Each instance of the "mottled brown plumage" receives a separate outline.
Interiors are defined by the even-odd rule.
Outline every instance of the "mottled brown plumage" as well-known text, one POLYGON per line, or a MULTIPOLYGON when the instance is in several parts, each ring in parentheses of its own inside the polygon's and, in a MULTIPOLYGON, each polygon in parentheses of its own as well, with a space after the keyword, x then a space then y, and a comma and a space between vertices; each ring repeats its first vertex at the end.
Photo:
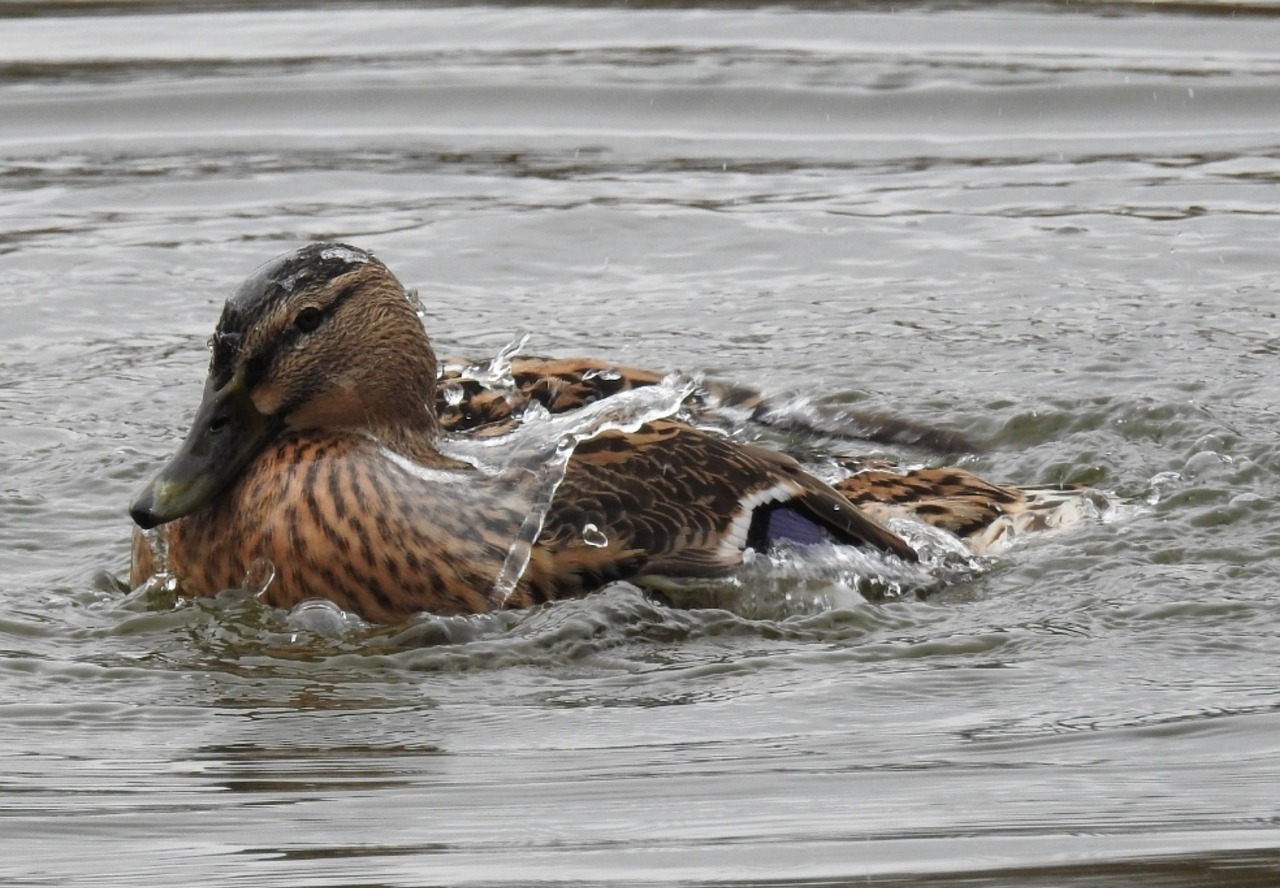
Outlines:
MULTIPOLYGON (((768 543, 769 517, 783 507, 835 542, 876 547, 913 561, 915 554, 902 540, 788 457, 667 419, 601 432, 577 445, 557 487, 520 484, 521 473, 490 474, 440 452, 436 358, 404 289, 385 267, 362 250, 317 243, 270 263, 248 280, 228 302, 214 336, 209 379, 190 432, 177 454, 135 498, 130 512, 140 527, 160 527, 167 544, 167 567, 189 595, 206 595, 240 584, 257 558, 266 558, 277 570, 263 600, 282 607, 320 596, 375 621, 388 621, 419 611, 466 613, 584 594, 611 580, 718 575, 740 564, 745 548, 768 543), (526 522, 542 491, 555 494, 530 548, 526 522), (501 581, 516 564, 509 588, 501 581)), ((570 407, 584 403, 582 366, 566 375, 550 372, 544 361, 525 385, 554 410, 562 393, 570 407)), ((158 569, 147 543, 139 535, 134 544, 133 583, 140 583, 158 569)))

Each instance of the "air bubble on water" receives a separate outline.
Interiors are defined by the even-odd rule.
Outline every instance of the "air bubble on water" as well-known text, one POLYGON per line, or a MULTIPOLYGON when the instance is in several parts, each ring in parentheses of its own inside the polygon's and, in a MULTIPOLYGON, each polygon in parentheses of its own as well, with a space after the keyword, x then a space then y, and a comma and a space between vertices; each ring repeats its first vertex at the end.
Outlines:
POLYGON ((1188 476, 1195 477, 1207 474, 1216 470, 1219 466, 1232 464, 1232 457, 1212 450, 1201 450, 1187 460, 1184 473, 1188 476))
POLYGON ((322 599, 312 599, 300 603, 291 610, 287 618, 288 625, 295 630, 330 637, 340 637, 349 630, 367 625, 359 617, 344 610, 332 602, 322 599))

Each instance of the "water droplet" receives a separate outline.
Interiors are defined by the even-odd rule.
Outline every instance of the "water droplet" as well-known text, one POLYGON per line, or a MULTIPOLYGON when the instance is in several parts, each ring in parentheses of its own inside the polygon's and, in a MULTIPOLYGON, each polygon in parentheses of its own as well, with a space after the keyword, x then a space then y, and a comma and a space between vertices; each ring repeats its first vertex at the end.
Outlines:
POLYGON ((143 531, 142 535, 148 546, 152 555, 155 574, 167 572, 167 536, 163 527, 143 531))
POLYGON ((146 596, 154 594, 169 596, 174 595, 178 589, 178 581, 176 576, 166 571, 157 571, 134 592, 146 596))
POLYGON ((582 536, 583 542, 590 546, 598 548, 602 548, 608 545, 608 539, 606 534, 602 531, 593 523, 589 523, 584 526, 582 536))
POLYGON ((247 591, 256 598, 260 598, 268 589, 276 574, 276 569, 273 563, 265 558, 258 558, 253 561, 246 573, 241 585, 247 591))
POLYGON ((425 322, 427 313, 425 306, 419 296, 419 291, 416 288, 412 289, 406 289, 405 294, 406 298, 421 322, 425 322))
POLYGON ((552 416, 551 412, 540 402, 536 400, 531 400, 515 413, 522 423, 535 423, 544 421, 548 419, 552 416))
POLYGON ((586 370, 582 377, 584 381, 599 379, 605 381, 617 381, 622 379, 622 374, 615 369, 610 368, 586 370))

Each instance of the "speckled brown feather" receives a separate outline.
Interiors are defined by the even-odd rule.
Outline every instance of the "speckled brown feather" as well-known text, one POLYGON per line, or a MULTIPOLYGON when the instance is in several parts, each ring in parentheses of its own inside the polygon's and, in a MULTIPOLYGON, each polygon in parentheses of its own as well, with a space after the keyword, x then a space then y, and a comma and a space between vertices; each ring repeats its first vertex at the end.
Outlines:
POLYGON ((351 434, 287 435, 262 453, 237 482, 207 509, 167 525, 168 566, 188 595, 207 595, 240 585, 255 559, 266 558, 278 572, 262 600, 279 607, 290 607, 308 598, 326 598, 375 622, 387 622, 426 609, 443 615, 488 611, 487 593, 524 516, 504 509, 495 496, 466 504, 467 495, 479 496, 467 485, 426 484, 392 464, 369 439, 351 434))

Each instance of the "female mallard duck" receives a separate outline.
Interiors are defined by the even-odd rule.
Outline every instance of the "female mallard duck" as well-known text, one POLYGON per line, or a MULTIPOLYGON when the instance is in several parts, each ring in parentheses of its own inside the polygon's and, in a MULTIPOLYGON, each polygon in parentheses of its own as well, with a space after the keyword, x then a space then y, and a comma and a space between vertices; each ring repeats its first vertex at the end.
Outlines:
MULTIPOLYGON (((380 623, 418 612, 470 613, 582 595, 612 581, 722 575, 742 562, 744 550, 764 548, 780 539, 868 546, 914 561, 914 549, 849 499, 881 507, 884 515, 923 497, 911 475, 878 476, 860 489, 854 475, 834 488, 809 474, 792 458, 667 418, 603 431, 578 443, 554 484, 539 489, 551 497, 514 573, 510 569, 537 495, 514 494, 507 481, 440 451, 436 358, 407 292, 386 267, 367 252, 339 244, 313 244, 265 265, 227 301, 213 338, 209 376, 191 430, 177 453, 137 494, 129 511, 140 529, 162 528, 166 563, 159 566, 145 537, 135 535, 131 580, 136 586, 163 566, 189 595, 209 595, 240 584, 256 560, 266 559, 276 570, 261 599, 282 608, 319 596, 380 623)), ((949 470, 949 491, 967 502, 986 492, 989 510, 968 510, 960 526, 1027 509, 1021 491, 988 485, 959 470, 949 470)), ((932 508, 922 514, 945 526, 932 508)))

